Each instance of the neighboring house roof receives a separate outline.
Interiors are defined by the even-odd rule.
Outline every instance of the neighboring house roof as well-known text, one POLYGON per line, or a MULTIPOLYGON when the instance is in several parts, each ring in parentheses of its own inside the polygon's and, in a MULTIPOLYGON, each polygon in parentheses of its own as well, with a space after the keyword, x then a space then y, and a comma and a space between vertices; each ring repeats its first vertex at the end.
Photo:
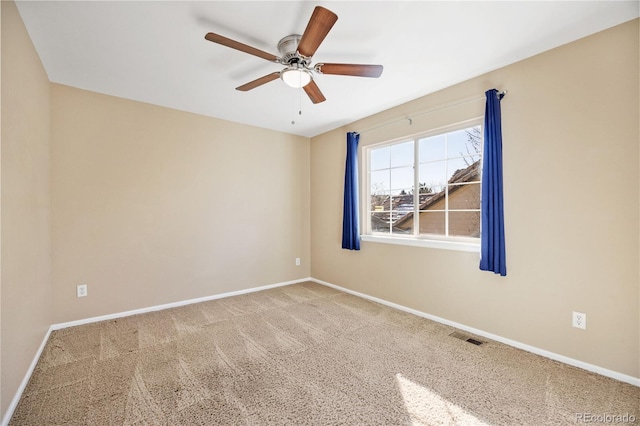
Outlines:
MULTIPOLYGON (((400 194, 392 197, 388 195, 379 197, 376 201, 372 203, 371 208, 372 213, 376 212, 375 207, 381 207, 382 209, 378 215, 372 215, 371 220, 371 224, 374 229, 388 228, 390 221, 392 224, 413 211, 413 194, 400 194)), ((423 203, 435 194, 430 193, 419 194, 420 202, 423 203)))
MULTIPOLYGON (((462 169, 456 171, 449 180, 447 184, 459 184, 461 183, 478 181, 480 177, 480 159, 466 168, 462 169)), ((445 192, 444 190, 427 197, 425 201, 420 204, 420 210, 428 210, 433 205, 445 197, 445 192)), ((409 222, 413 220, 413 210, 397 220, 393 225, 395 227, 401 227, 409 222)), ((464 187, 459 185, 450 187, 449 194, 450 194, 464 187)))

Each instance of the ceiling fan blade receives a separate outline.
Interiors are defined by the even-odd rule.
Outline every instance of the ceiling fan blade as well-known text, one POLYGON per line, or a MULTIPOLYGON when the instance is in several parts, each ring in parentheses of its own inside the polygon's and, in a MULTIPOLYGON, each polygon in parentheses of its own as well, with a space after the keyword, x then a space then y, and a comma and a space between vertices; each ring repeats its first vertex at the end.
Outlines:
POLYGON ((298 45, 298 52, 305 57, 311 57, 315 52, 335 23, 338 18, 336 14, 329 10, 320 6, 316 6, 298 45))
POLYGON ((279 78, 281 72, 276 72, 269 74, 252 81, 236 88, 236 90, 243 91, 248 91, 262 85, 279 78))
POLYGON ((278 62, 279 58, 274 55, 256 48, 252 47, 242 43, 214 33, 209 33, 205 34, 205 39, 243 52, 248 53, 273 62, 278 62))
POLYGON ((323 74, 343 75, 350 76, 371 77, 376 78, 381 76, 383 69, 382 65, 349 64, 327 63, 315 65, 316 70, 323 74))
POLYGON ((313 79, 311 82, 304 86, 304 90, 314 104, 320 103, 325 101, 326 99, 313 79))

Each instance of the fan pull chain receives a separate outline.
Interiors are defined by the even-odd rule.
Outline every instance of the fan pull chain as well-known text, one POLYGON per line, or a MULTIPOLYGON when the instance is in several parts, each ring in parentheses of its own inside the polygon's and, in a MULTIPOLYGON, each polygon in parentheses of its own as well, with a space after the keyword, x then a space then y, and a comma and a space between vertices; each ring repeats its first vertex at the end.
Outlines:
MULTIPOLYGON (((298 111, 298 115, 301 116, 302 114, 302 88, 303 87, 299 88, 299 95, 298 102, 299 100, 298 111)), ((294 125, 296 124, 293 114, 293 110, 296 106, 292 105, 292 111, 291 124, 294 125)), ((293 96, 292 101, 292 103, 295 103, 295 99, 293 96)))
POLYGON ((291 118, 291 125, 295 125, 294 112, 293 112, 295 108, 295 95, 293 95, 291 99, 292 101, 291 118))
POLYGON ((298 110, 299 115, 302 115, 302 87, 300 87, 299 90, 299 112, 298 110))

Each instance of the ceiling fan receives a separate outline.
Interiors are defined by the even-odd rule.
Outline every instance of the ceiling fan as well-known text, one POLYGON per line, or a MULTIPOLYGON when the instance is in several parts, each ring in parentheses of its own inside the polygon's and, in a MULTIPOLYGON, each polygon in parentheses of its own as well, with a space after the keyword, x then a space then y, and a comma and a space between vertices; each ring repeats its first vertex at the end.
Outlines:
POLYGON ((318 5, 314 10, 305 30, 302 35, 295 34, 289 35, 281 39, 278 44, 279 57, 269 53, 215 33, 207 33, 204 39, 286 66, 283 70, 266 75, 236 88, 241 91, 248 91, 267 83, 280 78, 288 85, 297 88, 302 87, 314 104, 322 102, 326 100, 313 78, 313 73, 378 78, 382 73, 383 65, 328 63, 318 63, 312 66, 310 60, 335 23, 338 18, 336 14, 318 5))

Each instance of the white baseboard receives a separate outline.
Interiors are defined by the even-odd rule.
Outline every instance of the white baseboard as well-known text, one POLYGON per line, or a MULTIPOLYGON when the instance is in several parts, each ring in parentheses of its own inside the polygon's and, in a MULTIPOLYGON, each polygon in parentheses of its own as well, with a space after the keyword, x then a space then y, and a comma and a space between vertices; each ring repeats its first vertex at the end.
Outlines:
POLYGON ((480 336, 532 353, 576 367, 608 377, 636 386, 640 387, 640 378, 638 378, 611 370, 571 358, 529 345, 458 323, 397 304, 362 293, 338 286, 334 284, 313 278, 311 278, 311 281, 363 298, 409 313, 422 317, 480 336))
POLYGON ((7 426, 15 410, 26 387, 41 355, 52 331, 52 327, 49 327, 32 361, 9 406, 2 420, 1 425, 3 426, 7 426))
POLYGON ((269 289, 298 283, 313 280, 309 277, 306 278, 267 285, 236 291, 219 294, 165 304, 105 315, 67 322, 55 324, 52 325, 52 330, 57 330, 70 327, 119 318, 161 310, 197 303, 218 299, 240 295, 269 289))

